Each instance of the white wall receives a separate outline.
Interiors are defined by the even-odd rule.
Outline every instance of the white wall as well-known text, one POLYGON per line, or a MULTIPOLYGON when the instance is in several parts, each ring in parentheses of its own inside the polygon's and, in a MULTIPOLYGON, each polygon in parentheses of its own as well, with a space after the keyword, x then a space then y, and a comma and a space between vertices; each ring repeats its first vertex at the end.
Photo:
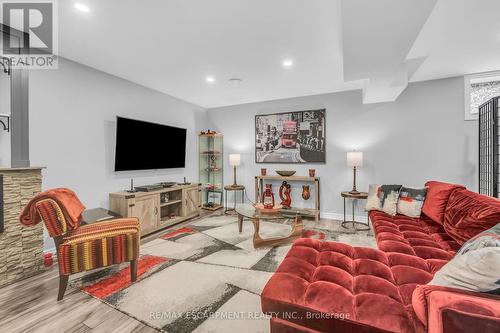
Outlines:
MULTIPOLYGON (((10 78, 7 74, 3 73, 2 67, 0 67, 0 114, 5 114, 10 115, 10 78)), ((10 133, 3 130, 3 126, 0 124, 0 167, 10 167, 10 133)))
MULTIPOLYGON (((428 179, 436 179, 464 184, 473 190, 477 189, 477 122, 463 121, 463 78, 456 78, 414 83, 393 103, 370 105, 362 105, 361 91, 336 93, 249 104, 213 109, 207 112, 202 108, 76 63, 61 58, 59 69, 54 71, 31 71, 30 76, 30 155, 33 166, 45 166, 43 189, 62 186, 74 189, 87 207, 108 207, 108 192, 128 188, 131 176, 138 185, 162 181, 180 181, 184 176, 193 181, 198 180, 197 135, 198 130, 209 128, 221 131, 224 135, 226 162, 225 183, 232 183, 232 174, 226 157, 231 153, 242 153, 242 164, 238 170, 238 181, 247 186, 249 197, 253 199, 253 180, 263 166, 271 173, 276 169, 293 169, 303 176, 310 167, 316 168, 321 180, 322 211, 336 218, 342 211, 342 202, 339 192, 351 188, 352 170, 345 166, 345 152, 355 148, 365 153, 365 166, 359 171, 358 188, 365 191, 369 183, 397 183, 420 186, 428 179), (326 107, 327 164, 286 165, 256 164, 254 157, 254 116, 260 114, 293 111, 326 107), (186 169, 117 173, 113 171, 115 120, 117 115, 188 128, 186 169)), ((4 156, 9 147, 9 137, 3 131, 0 135, 0 165, 9 166, 4 156)), ((300 200, 300 184, 293 189, 295 201, 300 200)), ((0 76, 0 94, 6 93, 4 77, 0 76)), ((168 147, 157 148, 168 153, 168 147)))
MULTIPOLYGON (((204 127, 206 119, 204 109, 189 103, 64 59, 60 59, 58 71, 30 71, 30 153, 31 165, 47 167, 43 172, 43 189, 58 187, 67 187, 73 189, 88 208, 99 207, 108 207, 108 193, 128 188, 132 176, 136 185, 153 183, 161 181, 182 181, 184 176, 189 180, 198 181, 197 132, 204 127), (134 172, 114 172, 115 120, 116 115, 187 128, 186 169, 157 170, 134 172)), ((159 153, 168 154, 168 145, 158 144, 159 153)), ((52 247, 52 242, 48 240, 45 245, 46 249, 52 247)))
MULTIPOLYGON (((225 154, 242 153, 242 164, 238 171, 238 181, 246 186, 251 199, 254 193, 253 177, 259 173, 261 167, 266 167, 272 175, 276 169, 296 169, 298 175, 307 175, 307 168, 315 168, 321 179, 321 210, 337 218, 342 211, 342 201, 339 192, 352 189, 352 169, 345 166, 345 152, 354 149, 364 151, 364 166, 358 172, 358 190, 366 191, 369 183, 396 183, 422 187, 426 180, 434 179, 464 184, 474 191, 477 187, 477 122, 463 121, 463 78, 453 78, 411 84, 396 102, 370 105, 362 105, 361 91, 354 91, 311 96, 218 108, 208 110, 208 117, 212 127, 224 134, 225 154), (326 108, 327 163, 323 164, 290 165, 256 164, 254 156, 255 114, 261 114, 312 109, 326 108)), ((225 183, 232 183, 232 172, 225 172, 225 183)), ((301 186, 293 188, 299 204, 301 186)), ((230 167, 226 158, 226 168, 230 167)), ((311 206, 310 202, 303 206, 311 206)))
MULTIPOLYGON (((50 71, 31 71, 30 76, 30 157, 32 166, 45 166, 43 188, 64 187, 73 188, 87 207, 108 207, 108 193, 128 188, 132 176, 136 185, 148 184, 160 181, 181 181, 185 175, 188 180, 197 180, 197 132, 204 126, 205 112, 202 108, 76 63, 61 59, 58 70, 50 71), (187 128, 187 139, 186 168, 180 169, 132 172, 114 172, 114 156, 116 115, 187 128)), ((168 154, 168 145, 158 144, 159 153, 168 154)))

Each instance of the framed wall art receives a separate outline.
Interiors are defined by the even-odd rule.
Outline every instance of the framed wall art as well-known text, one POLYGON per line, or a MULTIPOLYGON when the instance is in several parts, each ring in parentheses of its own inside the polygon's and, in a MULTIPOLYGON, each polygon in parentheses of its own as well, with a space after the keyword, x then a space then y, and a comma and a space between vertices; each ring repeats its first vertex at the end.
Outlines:
POLYGON ((256 163, 326 163, 325 113, 326 109, 312 110, 260 115, 256 115, 255 120, 255 155, 256 163))

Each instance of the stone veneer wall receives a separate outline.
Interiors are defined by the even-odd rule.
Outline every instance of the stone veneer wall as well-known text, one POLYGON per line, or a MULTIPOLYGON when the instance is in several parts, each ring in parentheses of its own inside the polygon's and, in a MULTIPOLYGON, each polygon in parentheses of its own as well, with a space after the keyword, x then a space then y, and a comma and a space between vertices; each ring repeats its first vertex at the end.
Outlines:
POLYGON ((24 168, 14 169, 0 169, 0 175, 3 175, 4 222, 4 232, 0 234, 0 287, 44 271, 43 258, 43 222, 33 227, 24 227, 19 222, 19 215, 22 209, 29 201, 33 196, 41 191, 41 185, 42 177, 40 168, 24 168))

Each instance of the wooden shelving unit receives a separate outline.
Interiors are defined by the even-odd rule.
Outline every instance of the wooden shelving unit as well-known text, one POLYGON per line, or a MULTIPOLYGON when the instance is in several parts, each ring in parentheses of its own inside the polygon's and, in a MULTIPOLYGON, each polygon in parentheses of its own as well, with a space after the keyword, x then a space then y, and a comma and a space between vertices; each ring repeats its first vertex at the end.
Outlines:
MULTIPOLYGON (((291 176, 269 175, 264 176, 258 175, 260 176, 255 176, 255 202, 260 202, 260 198, 262 197, 262 193, 264 186, 264 181, 280 181, 310 183, 314 183, 315 196, 314 194, 315 201, 315 205, 313 214, 316 221, 319 221, 320 217, 320 177, 296 176, 291 176)), ((302 210, 306 211, 308 209, 297 208, 299 207, 291 207, 289 211, 298 211, 302 210)))
POLYGON ((168 206, 181 203, 183 201, 181 200, 172 200, 167 202, 161 203, 160 202, 160 207, 168 206))
POLYGON ((149 192, 136 192, 132 193, 124 191, 109 194, 110 210, 115 212, 124 217, 138 217, 141 227, 141 236, 146 235, 172 225, 200 215, 200 199, 201 187, 198 183, 188 185, 179 185, 149 192))

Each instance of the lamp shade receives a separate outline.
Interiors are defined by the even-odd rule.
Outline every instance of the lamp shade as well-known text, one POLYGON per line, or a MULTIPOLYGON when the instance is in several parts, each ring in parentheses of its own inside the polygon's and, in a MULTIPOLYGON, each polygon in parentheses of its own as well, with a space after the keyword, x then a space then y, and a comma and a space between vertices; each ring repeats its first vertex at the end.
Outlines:
POLYGON ((347 166, 352 167, 361 167, 363 164, 363 153, 361 152, 354 151, 350 152, 347 152, 347 166))
POLYGON ((239 166, 241 161, 240 156, 240 154, 230 154, 229 157, 229 162, 230 166, 239 166))

